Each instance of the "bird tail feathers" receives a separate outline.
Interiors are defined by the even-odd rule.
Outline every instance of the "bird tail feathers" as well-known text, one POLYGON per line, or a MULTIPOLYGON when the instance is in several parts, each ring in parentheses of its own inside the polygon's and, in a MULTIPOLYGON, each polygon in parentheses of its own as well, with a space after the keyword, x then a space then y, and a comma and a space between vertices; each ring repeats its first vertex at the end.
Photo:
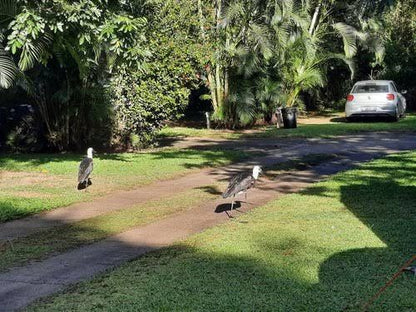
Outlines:
POLYGON ((78 190, 82 190, 87 188, 88 186, 92 185, 92 182, 90 178, 86 179, 88 180, 84 180, 84 181, 79 183, 77 187, 78 190))
POLYGON ((77 187, 78 190, 81 190, 86 189, 87 185, 87 181, 82 181, 84 182, 80 182, 77 187))

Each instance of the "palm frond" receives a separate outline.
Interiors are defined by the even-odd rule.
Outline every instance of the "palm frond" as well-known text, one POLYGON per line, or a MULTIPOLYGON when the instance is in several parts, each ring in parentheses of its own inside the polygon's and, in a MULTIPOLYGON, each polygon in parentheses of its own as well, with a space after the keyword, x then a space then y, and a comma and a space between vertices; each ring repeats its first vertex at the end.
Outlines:
POLYGON ((42 62, 43 59, 48 47, 50 41, 50 37, 46 34, 43 38, 35 41, 26 41, 25 45, 22 48, 18 64, 19 68, 23 71, 25 71, 31 68, 38 62, 42 62))
POLYGON ((324 75, 323 77, 322 71, 316 68, 308 68, 304 69, 299 70, 295 79, 295 84, 302 87, 303 90, 305 90, 313 88, 319 86, 323 86, 325 82, 324 75))
POLYGON ((240 90, 237 97, 235 103, 234 101, 235 106, 235 110, 236 116, 242 125, 247 125, 251 123, 255 119, 257 112, 257 108, 255 104, 255 97, 250 88, 245 88, 245 90, 240 90))
POLYGON ((282 86, 281 82, 274 79, 272 79, 266 76, 261 79, 260 78, 256 84, 256 92, 255 94, 257 99, 262 103, 278 103, 281 96, 282 90, 282 86))
POLYGON ((12 86, 15 79, 19 72, 13 60, 7 52, 1 47, 0 48, 0 88, 8 88, 12 86))
POLYGON ((257 51, 262 54, 265 59, 269 59, 272 55, 272 47, 271 43, 269 39, 269 35, 268 30, 266 26, 259 25, 257 24, 253 24, 250 28, 249 34, 249 38, 252 42, 253 40, 254 45, 253 47, 254 51, 257 51))
POLYGON ((344 46, 344 51, 347 58, 351 58, 355 56, 357 52, 357 40, 359 39, 363 41, 367 39, 367 34, 359 31, 352 26, 340 22, 333 25, 334 29, 340 34, 343 40, 344 46))
POLYGON ((351 58, 347 58, 344 54, 336 53, 329 53, 325 56, 326 58, 325 62, 331 59, 335 59, 342 60, 349 68, 351 75, 350 79, 352 80, 354 78, 356 71, 356 62, 351 58))
POLYGON ((238 1, 228 4, 230 5, 228 6, 225 14, 226 18, 226 23, 228 24, 230 20, 231 21, 240 17, 244 15, 245 11, 245 8, 243 3, 238 1))
POLYGON ((6 23, 16 15, 17 15, 18 11, 16 0, 0 0, 0 25, 6 23))

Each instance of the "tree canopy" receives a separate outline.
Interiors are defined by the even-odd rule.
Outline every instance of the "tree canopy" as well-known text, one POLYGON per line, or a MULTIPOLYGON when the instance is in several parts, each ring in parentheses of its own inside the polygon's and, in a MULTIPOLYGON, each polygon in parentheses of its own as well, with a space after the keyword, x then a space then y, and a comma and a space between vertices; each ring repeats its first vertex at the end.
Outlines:
POLYGON ((341 1, 327 0, 167 0, 79 0, 75 1, 61 0, 0 0, 0 85, 5 98, 0 105, 8 107, 19 102, 34 105, 36 113, 23 123, 6 125, 8 132, 1 138, 9 148, 50 149, 64 150, 81 148, 94 142, 105 148, 137 148, 151 143, 155 134, 165 121, 179 117, 187 105, 191 90, 208 90, 202 98, 210 101, 217 125, 232 128, 249 126, 261 119, 269 121, 277 106, 297 106, 302 109, 335 108, 342 106, 345 94, 355 79, 393 78, 401 87, 410 90, 410 98, 415 90, 413 73, 416 62, 416 17, 414 0, 378 1, 356 0, 341 1))

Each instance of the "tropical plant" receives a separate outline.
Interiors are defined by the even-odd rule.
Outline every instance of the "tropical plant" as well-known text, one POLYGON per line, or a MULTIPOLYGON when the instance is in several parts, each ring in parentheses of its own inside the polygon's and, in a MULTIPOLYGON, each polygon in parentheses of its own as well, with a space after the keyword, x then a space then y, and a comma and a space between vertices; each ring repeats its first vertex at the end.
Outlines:
POLYGON ((416 98, 416 79, 414 74, 416 69, 416 0, 410 0, 405 1, 399 0, 383 14, 384 30, 384 36, 386 44, 386 56, 384 60, 380 76, 386 79, 394 79, 401 87, 411 91, 408 97, 416 98))
POLYGON ((273 27, 278 44, 275 48, 278 58, 276 67, 280 69, 282 74, 283 93, 284 105, 289 107, 299 104, 299 95, 313 89, 325 86, 328 64, 341 60, 350 68, 352 80, 355 72, 354 58, 358 50, 358 46, 368 47, 376 56, 376 61, 380 62, 383 56, 383 45, 377 41, 374 32, 360 31, 348 24, 337 21, 333 14, 335 6, 335 1, 319 1, 311 15, 307 2, 305 6, 301 6, 295 1, 287 1, 279 7, 278 14, 275 18, 278 22, 273 27), (338 42, 338 47, 330 42, 338 42), (340 43, 338 38, 343 39, 340 43), (343 53, 339 50, 343 49, 343 53))
POLYGON ((195 88, 199 82, 197 71, 205 55, 194 33, 194 29, 198 27, 198 19, 195 19, 197 8, 193 0, 158 0, 147 4, 145 7, 148 23, 144 30, 144 34, 148 38, 147 47, 152 53, 147 58, 146 66, 143 70, 127 69, 113 77, 110 90, 110 95, 116 115, 115 121, 116 125, 113 132, 113 142, 129 148, 141 148, 153 143, 157 131, 161 128, 165 121, 180 117, 187 104, 191 88, 195 88))
POLYGON ((14 80, 19 73, 19 71, 14 61, 11 56, 6 49, 4 44, 6 32, 4 30, 17 13, 17 6, 15 0, 1 0, 0 3, 0 88, 8 88, 13 85, 14 80))
MULTIPOLYGON (((43 0, 38 3, 32 1, 18 0, 19 12, 12 19, 5 31, 7 35, 7 48, 17 61, 19 69, 24 72, 33 69, 27 75, 27 88, 31 97, 36 104, 46 131, 46 136, 51 146, 60 150, 72 147, 80 148, 92 139, 91 127, 104 119, 99 113, 109 109, 97 109, 103 99, 95 96, 106 93, 103 90, 113 72, 126 67, 140 68, 149 53, 144 46, 145 39, 142 30, 146 23, 146 19, 142 17, 133 17, 120 5, 113 5, 107 0, 82 0, 70 3, 63 0, 43 0)), ((105 118, 109 123, 111 115, 105 118)))
MULTIPOLYGON (((358 50, 358 46, 372 47, 372 52, 376 52, 378 64, 382 58, 383 47, 369 32, 359 31, 355 28, 337 19, 333 14, 337 1, 309 1, 291 0, 270 2, 237 0, 233 1, 198 1, 201 39, 213 42, 213 52, 206 65, 207 83, 210 88, 215 117, 228 127, 251 125, 262 112, 268 120, 277 105, 292 106, 300 104, 300 95, 305 92, 325 85, 328 64, 339 66, 339 59, 349 66, 353 77, 354 71, 354 57, 358 50), (215 9, 207 19, 204 9, 210 5, 215 9)), ((365 21, 368 28, 375 25, 365 21)))
POLYGON ((208 45, 209 56, 206 60, 205 68, 208 86, 210 91, 214 112, 213 117, 228 127, 250 124, 257 114, 252 85, 246 78, 262 70, 263 59, 271 55, 266 20, 267 16, 266 11, 272 8, 268 2, 243 0, 235 1, 205 1, 199 0, 198 4, 200 23, 200 40, 208 45))

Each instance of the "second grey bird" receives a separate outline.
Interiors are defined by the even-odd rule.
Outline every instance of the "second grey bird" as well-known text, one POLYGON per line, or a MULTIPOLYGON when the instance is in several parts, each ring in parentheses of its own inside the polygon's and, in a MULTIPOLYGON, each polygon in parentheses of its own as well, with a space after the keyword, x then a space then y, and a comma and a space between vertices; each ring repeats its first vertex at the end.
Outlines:
POLYGON ((81 162, 79 166, 78 177, 78 185, 77 189, 80 190, 85 189, 92 184, 91 180, 89 177, 91 173, 93 170, 93 154, 94 150, 90 147, 87 151, 87 155, 81 162))
POLYGON ((231 179, 227 188, 222 195, 223 198, 228 198, 232 196, 233 200, 231 206, 231 211, 233 208, 236 195, 244 193, 247 199, 247 190, 251 188, 255 185, 255 181, 258 179, 259 175, 262 171, 261 167, 256 165, 253 169, 252 173, 241 173, 235 176, 231 179))

